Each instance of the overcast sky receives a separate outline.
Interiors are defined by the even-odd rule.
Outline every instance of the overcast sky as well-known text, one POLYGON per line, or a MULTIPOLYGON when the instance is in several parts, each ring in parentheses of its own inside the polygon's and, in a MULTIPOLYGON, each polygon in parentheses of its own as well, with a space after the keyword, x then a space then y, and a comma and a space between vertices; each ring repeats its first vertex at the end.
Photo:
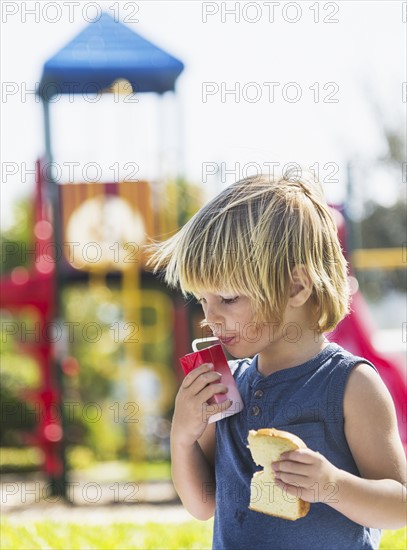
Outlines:
MULTIPOLYGON (((6 226, 11 223, 11 204, 16 197, 31 194, 34 177, 28 172, 44 149, 42 111, 33 94, 26 94, 41 78, 42 64, 104 10, 182 61, 186 68, 178 80, 176 99, 170 93, 160 100, 145 95, 137 104, 126 105, 112 102, 60 101, 52 107, 54 152, 58 161, 100 162, 106 172, 116 161, 126 176, 125 163, 136 162, 141 176, 155 178, 159 173, 157 158, 164 159, 160 170, 167 175, 174 172, 174 158, 190 182, 205 185, 208 195, 259 167, 265 172, 275 163, 297 162, 318 172, 330 202, 343 201, 346 180, 345 165, 348 160, 368 165, 386 152, 374 106, 379 105, 384 123, 403 132, 405 126, 406 104, 402 98, 402 86, 406 79, 406 44, 405 1, 278 2, 194 2, 165 0, 161 2, 62 2, 57 9, 55 2, 2 2, 2 188, 2 222, 6 226)), ((359 192, 386 204, 395 201, 401 178, 378 167, 360 187, 359 192)))

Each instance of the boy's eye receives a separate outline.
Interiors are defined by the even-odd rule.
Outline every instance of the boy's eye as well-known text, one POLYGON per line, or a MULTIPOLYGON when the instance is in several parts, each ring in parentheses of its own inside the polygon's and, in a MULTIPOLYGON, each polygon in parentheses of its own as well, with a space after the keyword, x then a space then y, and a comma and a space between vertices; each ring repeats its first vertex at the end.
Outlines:
POLYGON ((232 304, 236 302, 237 301, 239 297, 237 295, 237 297, 229 299, 226 299, 222 298, 222 303, 228 304, 232 304))
MULTIPOLYGON (((229 305, 234 303, 238 300, 239 296, 236 297, 228 299, 222 298, 222 303, 229 305)), ((197 299, 197 302, 202 305, 205 301, 204 297, 199 299, 197 299)))

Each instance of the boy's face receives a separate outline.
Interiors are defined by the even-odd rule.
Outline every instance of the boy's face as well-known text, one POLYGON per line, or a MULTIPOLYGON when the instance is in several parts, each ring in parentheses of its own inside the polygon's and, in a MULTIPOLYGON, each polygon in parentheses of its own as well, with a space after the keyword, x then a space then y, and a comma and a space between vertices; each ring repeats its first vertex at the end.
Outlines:
POLYGON ((237 295, 225 290, 222 294, 198 293, 197 298, 203 309, 206 321, 215 336, 219 338, 229 353, 236 358, 249 357, 261 352, 272 353, 278 343, 283 345, 297 343, 301 340, 303 331, 308 325, 310 317, 310 310, 306 306, 302 308, 286 306, 281 326, 274 322, 264 322, 256 324, 253 319, 253 310, 251 299, 244 295, 237 295))
POLYGON ((253 320, 253 312, 250 297, 242 295, 238 295, 225 291, 220 294, 204 293, 197 294, 197 298, 203 309, 207 323, 214 335, 220 339, 225 347, 231 355, 237 358, 241 358, 253 355, 266 348, 274 340, 277 324, 271 322, 269 323, 255 324, 253 320))

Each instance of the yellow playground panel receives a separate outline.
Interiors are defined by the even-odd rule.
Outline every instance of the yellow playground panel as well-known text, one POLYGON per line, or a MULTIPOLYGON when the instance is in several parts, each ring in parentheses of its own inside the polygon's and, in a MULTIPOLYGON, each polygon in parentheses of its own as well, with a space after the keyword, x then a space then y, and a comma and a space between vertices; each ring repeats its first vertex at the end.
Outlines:
MULTIPOLYGON (((130 339, 122 336, 123 361, 128 402, 138 402, 146 412, 151 406, 137 391, 138 381, 148 374, 155 377, 160 387, 160 393, 153 406, 158 411, 166 410, 171 404, 175 390, 175 380, 172 369, 167 365, 146 362, 142 354, 143 344, 160 345, 167 337, 173 321, 173 305, 168 295, 157 289, 141 289, 141 273, 145 265, 145 258, 142 252, 142 245, 146 243, 148 237, 166 238, 178 229, 179 214, 178 209, 180 191, 175 181, 161 186, 160 196, 156 195, 149 181, 112 183, 80 183, 64 184, 59 187, 60 197, 63 249, 65 261, 73 268, 87 272, 89 277, 89 291, 97 294, 107 286, 106 278, 109 273, 118 272, 121 280, 120 298, 123 321, 122 326, 136 327, 139 334, 130 339), (150 310, 149 318, 154 320, 148 324, 143 323, 141 310, 150 310)), ((134 460, 140 460, 143 454, 140 436, 142 426, 140 421, 128 425, 129 453, 134 460)), ((199 207, 200 193, 191 194, 189 203, 190 215, 199 207)))
POLYGON ((383 248, 361 249, 357 249, 352 252, 351 259, 351 263, 354 269, 383 269, 381 270, 405 269, 407 264, 407 244, 406 242, 402 248, 383 248))

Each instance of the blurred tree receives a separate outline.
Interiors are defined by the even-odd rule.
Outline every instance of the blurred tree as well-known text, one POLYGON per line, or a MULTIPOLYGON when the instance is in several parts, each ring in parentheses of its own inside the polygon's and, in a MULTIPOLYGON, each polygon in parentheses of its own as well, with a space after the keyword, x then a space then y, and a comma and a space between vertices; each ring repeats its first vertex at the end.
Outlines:
POLYGON ((18 393, 13 386, 13 381, 6 373, 2 373, 2 382, 0 386, 0 398, 2 405, 2 409, 3 413, 0 417, 0 447, 18 446, 24 444, 24 435, 34 429, 36 425, 36 417, 34 409, 28 406, 24 400, 18 396, 18 393))
MULTIPOLYGON (((400 248, 400 258, 406 254, 407 239, 406 210, 406 205, 405 201, 399 200, 391 207, 386 207, 376 204, 372 207, 368 216, 361 220, 360 227, 361 242, 363 243, 363 248, 400 248)), ((363 278, 363 290, 371 300, 379 300, 385 293, 394 289, 401 292, 405 292, 406 288, 406 272, 405 268, 383 271, 379 269, 365 272, 363 278)))
POLYGON ((405 201, 399 200, 393 206, 387 207, 377 204, 370 204, 370 212, 361 222, 361 235, 364 248, 384 248, 401 247, 407 242, 406 205, 405 201))
MULTIPOLYGON (((396 201, 390 206, 384 206, 369 198, 364 200, 363 217, 358 222, 354 222, 353 233, 356 238, 357 248, 401 248, 401 256, 406 253, 407 235, 407 223, 406 208, 407 204, 406 185, 403 176, 403 168, 406 162, 406 139, 404 130, 399 122, 403 117, 394 116, 395 123, 390 123, 391 116, 385 116, 384 110, 372 96, 370 89, 369 94, 371 107, 382 135, 384 145, 382 153, 366 167, 361 170, 361 178, 368 182, 370 175, 376 170, 385 168, 386 174, 393 180, 396 187, 396 201)), ((379 269, 359 272, 358 277, 361 287, 367 298, 375 301, 382 299, 384 294, 392 290, 406 292, 406 273, 404 268, 392 270, 383 270, 379 269)))
POLYGON ((32 254, 22 254, 23 249, 29 250, 33 238, 32 234, 33 218, 33 208, 29 198, 23 198, 14 202, 12 207, 13 211, 13 226, 1 231, 0 235, 1 245, 1 258, 0 275, 11 271, 14 267, 21 266, 28 267, 32 254))

